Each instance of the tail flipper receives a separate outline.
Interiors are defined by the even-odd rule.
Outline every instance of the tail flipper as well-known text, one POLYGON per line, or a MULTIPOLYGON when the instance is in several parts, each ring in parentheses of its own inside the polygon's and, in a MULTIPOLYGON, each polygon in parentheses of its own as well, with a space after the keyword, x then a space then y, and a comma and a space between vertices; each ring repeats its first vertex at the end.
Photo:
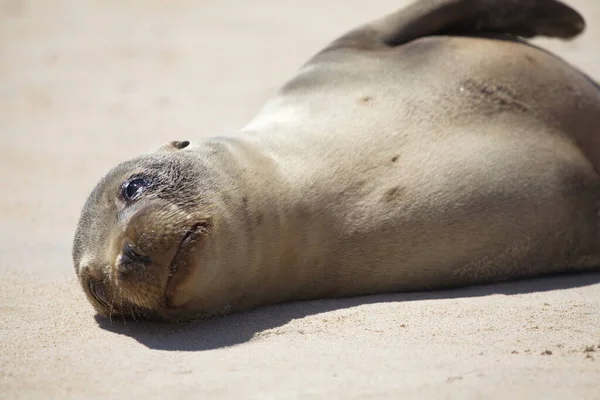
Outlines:
POLYGON ((420 37, 443 34, 503 33, 526 38, 542 36, 570 39, 580 34, 585 28, 585 20, 577 11, 557 0, 418 0, 407 7, 373 22, 358 28, 339 39, 336 43, 351 42, 362 47, 398 46, 420 37))

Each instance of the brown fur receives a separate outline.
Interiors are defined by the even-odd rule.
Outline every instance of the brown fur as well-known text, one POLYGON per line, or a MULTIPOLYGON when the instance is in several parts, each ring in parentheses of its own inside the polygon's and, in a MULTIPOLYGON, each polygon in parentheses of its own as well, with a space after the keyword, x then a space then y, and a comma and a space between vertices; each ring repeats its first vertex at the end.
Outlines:
POLYGON ((73 249, 75 268, 91 303, 103 314, 166 319, 187 319, 231 312, 280 301, 450 287, 535 276, 552 272, 599 270, 600 156, 600 92, 594 82, 560 59, 515 37, 551 36, 570 39, 584 30, 583 18, 567 6, 555 0, 425 0, 348 33, 317 54, 239 134, 194 142, 172 142, 154 153, 120 164, 95 187, 83 210, 73 249), (139 176, 151 182, 135 200, 125 201, 121 194, 124 184, 139 176))

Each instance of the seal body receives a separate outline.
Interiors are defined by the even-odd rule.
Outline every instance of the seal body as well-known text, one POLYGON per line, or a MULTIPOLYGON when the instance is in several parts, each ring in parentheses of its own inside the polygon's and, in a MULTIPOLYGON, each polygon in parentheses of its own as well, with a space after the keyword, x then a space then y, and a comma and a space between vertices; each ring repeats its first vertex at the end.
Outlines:
POLYGON ((556 1, 523 2, 503 1, 426 0, 341 37, 309 61, 239 133, 196 142, 174 142, 156 152, 121 164, 107 174, 94 190, 84 207, 74 244, 75 267, 89 299, 101 313, 176 319, 188 319, 292 300, 455 287, 569 271, 599 270, 600 266, 600 131, 600 91, 593 81, 563 61, 512 36, 551 35, 570 38, 584 28, 578 14, 556 1))

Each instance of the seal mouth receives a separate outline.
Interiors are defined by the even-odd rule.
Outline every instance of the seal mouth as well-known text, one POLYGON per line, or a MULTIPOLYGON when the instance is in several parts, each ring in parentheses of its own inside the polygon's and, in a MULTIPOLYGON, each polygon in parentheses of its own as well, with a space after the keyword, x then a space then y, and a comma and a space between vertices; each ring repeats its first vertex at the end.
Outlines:
POLYGON ((182 259, 187 254, 186 250, 190 247, 197 237, 199 233, 206 227, 201 223, 197 223, 192 226, 183 236, 180 242, 173 258, 169 266, 169 274, 167 280, 165 291, 165 299, 167 307, 171 307, 171 298, 174 287, 185 277, 182 275, 187 275, 192 269, 188 268, 184 271, 180 269, 182 259))

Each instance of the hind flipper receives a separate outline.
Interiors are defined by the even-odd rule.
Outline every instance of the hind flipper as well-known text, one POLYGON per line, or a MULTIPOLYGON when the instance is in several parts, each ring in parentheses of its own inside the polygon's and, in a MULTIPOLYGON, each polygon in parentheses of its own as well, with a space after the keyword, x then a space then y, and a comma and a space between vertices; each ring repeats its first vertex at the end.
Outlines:
POLYGON ((421 0, 380 19, 355 29, 334 42, 333 47, 346 46, 368 49, 401 45, 420 37, 443 34, 503 33, 526 38, 542 36, 570 39, 580 34, 585 28, 585 21, 579 13, 567 5, 557 0, 421 0))

